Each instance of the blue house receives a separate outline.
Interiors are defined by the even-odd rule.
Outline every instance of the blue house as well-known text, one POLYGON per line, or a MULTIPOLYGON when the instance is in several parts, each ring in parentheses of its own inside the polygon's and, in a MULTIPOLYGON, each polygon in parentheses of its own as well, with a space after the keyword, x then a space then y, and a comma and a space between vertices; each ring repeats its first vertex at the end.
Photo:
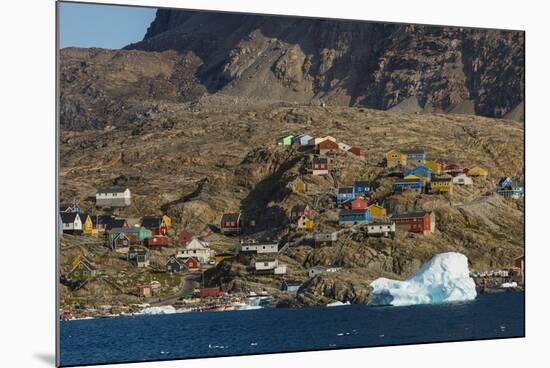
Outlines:
POLYGON ((410 175, 414 175, 423 178, 428 182, 431 180, 431 171, 428 167, 421 165, 420 165, 407 170, 403 173, 403 177, 405 178, 410 175))
POLYGON ((339 187, 338 190, 337 195, 337 199, 338 203, 343 203, 355 199, 355 192, 354 187, 339 187))
POLYGON ((354 190, 356 194, 368 194, 372 192, 372 188, 371 187, 367 181, 355 181, 354 184, 354 190))
POLYGON ((293 292, 297 292, 299 289, 301 285, 301 283, 297 282, 288 282, 285 280, 283 280, 283 281, 280 288, 282 291, 293 292))
POLYGON ((371 221, 371 216, 370 212, 367 208, 366 210, 341 210, 339 214, 338 221, 339 225, 344 226, 351 226, 357 224, 363 223, 367 223, 371 221))
POLYGON ((415 179, 403 179, 405 180, 400 180, 394 183, 393 186, 393 190, 396 192, 402 192, 405 190, 413 190, 419 192, 421 192, 423 187, 422 182, 421 180, 415 179))
POLYGON ((509 177, 504 177, 503 179, 502 177, 498 183, 498 187, 501 189, 504 189, 512 186, 513 182, 511 178, 509 177))
POLYGON ((167 272, 181 272, 185 270, 186 268, 185 264, 181 260, 177 259, 173 254, 168 260, 166 264, 166 268, 167 272))
POLYGON ((312 140, 315 139, 311 136, 306 134, 302 134, 297 136, 292 139, 292 144, 301 145, 308 145, 312 144, 312 140))

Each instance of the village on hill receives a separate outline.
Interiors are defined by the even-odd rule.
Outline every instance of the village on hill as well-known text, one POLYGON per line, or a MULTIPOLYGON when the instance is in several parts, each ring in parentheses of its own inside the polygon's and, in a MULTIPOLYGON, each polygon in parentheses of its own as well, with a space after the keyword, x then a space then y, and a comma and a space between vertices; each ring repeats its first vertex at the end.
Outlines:
MULTIPOLYGON (((192 310, 228 310, 275 305, 280 306, 299 293, 304 283, 323 274, 343 272, 343 267, 329 264, 287 268, 285 253, 291 248, 305 246, 314 249, 333 247, 345 238, 356 237, 386 239, 396 247, 396 234, 412 234, 423 237, 432 235, 444 219, 439 219, 434 211, 411 211, 396 205, 390 205, 392 197, 400 195, 435 195, 452 196, 456 187, 487 185, 492 179, 487 169, 472 162, 466 164, 441 160, 422 149, 414 147, 396 147, 387 152, 384 157, 370 157, 360 148, 342 142, 331 136, 316 138, 306 134, 283 136, 273 144, 272 150, 295 149, 303 163, 303 169, 288 186, 290 190, 304 200, 279 216, 285 216, 284 229, 273 228, 229 207, 216 224, 211 224, 213 236, 209 239, 193 234, 185 228, 174 228, 170 215, 143 213, 141 218, 124 218, 116 215, 118 209, 132 207, 132 187, 118 186, 97 188, 88 213, 83 212, 79 203, 61 204, 59 210, 59 228, 62 249, 61 282, 69 292, 62 295, 62 319, 78 316, 139 312, 145 305, 175 305, 192 310), (309 187, 310 183, 323 176, 337 177, 342 165, 347 165, 352 161, 368 170, 384 170, 392 185, 381 190, 380 184, 359 175, 344 185, 339 184, 319 192, 309 187), (257 288, 238 293, 228 291, 226 285, 232 281, 219 275, 228 262, 239 266, 240 274, 253 275, 257 288), (80 289, 113 287, 120 292, 116 305, 92 305, 77 296, 80 289), (71 249, 79 248, 71 258, 71 249)), ((523 259, 523 255, 507 268, 474 274, 482 286, 492 282, 523 282, 523 259)), ((497 195, 509 200, 523 201, 524 186, 512 178, 504 177, 494 182, 493 187, 485 196, 497 195)))

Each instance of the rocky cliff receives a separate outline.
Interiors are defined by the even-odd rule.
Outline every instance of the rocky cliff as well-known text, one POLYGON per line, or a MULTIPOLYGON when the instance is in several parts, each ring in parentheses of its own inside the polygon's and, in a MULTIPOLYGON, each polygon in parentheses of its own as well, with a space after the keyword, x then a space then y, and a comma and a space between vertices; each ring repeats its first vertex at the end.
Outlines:
POLYGON ((416 25, 389 24, 354 21, 329 20, 192 11, 158 10, 157 15, 148 30, 143 41, 127 46, 128 49, 155 51, 175 50, 186 57, 195 58, 199 61, 190 66, 198 80, 209 92, 260 99, 356 106, 403 111, 448 111, 496 117, 502 117, 520 105, 524 98, 524 32, 416 25))

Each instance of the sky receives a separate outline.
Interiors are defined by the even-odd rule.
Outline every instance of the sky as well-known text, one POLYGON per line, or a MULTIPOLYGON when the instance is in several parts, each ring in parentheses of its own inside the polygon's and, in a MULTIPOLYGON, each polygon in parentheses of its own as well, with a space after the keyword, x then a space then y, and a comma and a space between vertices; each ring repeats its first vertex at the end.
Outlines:
POLYGON ((93 47, 115 49, 121 48, 131 43, 142 40, 148 27, 155 16, 156 8, 145 8, 122 6, 70 3, 60 3, 59 8, 60 40, 60 48, 71 47, 93 47))

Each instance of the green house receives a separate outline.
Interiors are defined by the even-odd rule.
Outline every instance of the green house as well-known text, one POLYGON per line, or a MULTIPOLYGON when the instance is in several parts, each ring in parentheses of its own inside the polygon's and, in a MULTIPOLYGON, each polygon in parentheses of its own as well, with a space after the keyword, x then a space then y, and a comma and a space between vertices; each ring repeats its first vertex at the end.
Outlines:
POLYGON ((291 135, 288 136, 280 138, 277 142, 278 145, 292 145, 293 136, 291 135))
POLYGON ((131 227, 126 229, 122 228, 114 228, 110 230, 109 237, 109 243, 112 243, 115 238, 116 238, 118 234, 123 233, 127 235, 131 239, 135 241, 141 242, 147 238, 153 235, 151 231, 143 227, 131 227))

